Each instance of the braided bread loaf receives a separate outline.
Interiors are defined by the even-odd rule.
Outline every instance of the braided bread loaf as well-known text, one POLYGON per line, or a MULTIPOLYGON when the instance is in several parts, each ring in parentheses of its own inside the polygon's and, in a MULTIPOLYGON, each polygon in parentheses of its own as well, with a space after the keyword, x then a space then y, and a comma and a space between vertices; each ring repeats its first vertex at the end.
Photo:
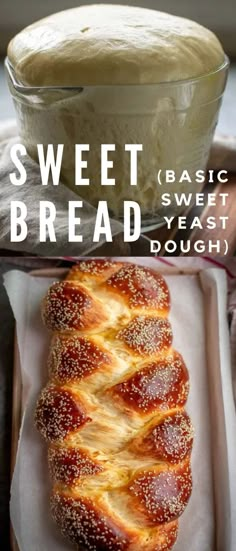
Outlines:
POLYGON ((37 428, 49 443, 49 466, 53 484, 51 503, 52 515, 66 537, 83 549, 90 551, 169 551, 177 539, 178 518, 183 512, 190 496, 192 487, 190 461, 193 433, 190 419, 184 409, 189 389, 188 371, 180 354, 172 349, 172 333, 168 317, 170 302, 168 287, 162 276, 146 268, 131 264, 97 259, 88 259, 73 267, 64 281, 55 283, 51 286, 43 303, 43 321, 53 333, 49 358, 50 383, 43 390, 37 403, 35 419, 37 428))

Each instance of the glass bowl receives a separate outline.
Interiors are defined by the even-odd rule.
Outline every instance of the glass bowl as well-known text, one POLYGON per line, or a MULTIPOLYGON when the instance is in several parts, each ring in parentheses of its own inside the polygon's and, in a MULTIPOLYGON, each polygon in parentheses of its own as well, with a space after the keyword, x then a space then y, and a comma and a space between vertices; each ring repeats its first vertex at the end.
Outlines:
POLYGON ((226 57, 224 63, 215 71, 197 78, 175 82, 165 82, 157 84, 84 86, 78 87, 27 87, 17 81, 12 67, 7 59, 5 63, 9 87, 15 106, 21 139, 31 157, 37 161, 37 144, 64 144, 61 178, 66 185, 96 207, 99 200, 107 200, 110 213, 114 218, 122 220, 124 200, 137 201, 141 207, 142 219, 142 227, 146 229, 163 225, 163 216, 176 216, 182 212, 183 207, 177 207, 173 199, 175 193, 200 191, 202 184, 195 183, 195 174, 197 170, 205 170, 227 78, 229 62, 226 57), (77 144, 90 144, 90 151, 85 154, 88 165, 83 176, 90 179, 90 186, 75 185, 75 146, 77 144), (114 186, 101 185, 101 144, 115 144, 117 150, 109 154, 109 158, 115 162, 108 176, 116 179, 114 186), (143 151, 138 154, 138 186, 130 185, 130 155, 125 150, 125 144, 143 144, 143 151), (175 174, 175 183, 168 183, 165 178, 165 170, 172 170, 175 174), (162 193, 170 193, 171 206, 162 205, 162 193), (179 181, 184 170, 187 170, 192 183, 179 181), (157 175, 162 170, 162 185, 159 185, 157 175))

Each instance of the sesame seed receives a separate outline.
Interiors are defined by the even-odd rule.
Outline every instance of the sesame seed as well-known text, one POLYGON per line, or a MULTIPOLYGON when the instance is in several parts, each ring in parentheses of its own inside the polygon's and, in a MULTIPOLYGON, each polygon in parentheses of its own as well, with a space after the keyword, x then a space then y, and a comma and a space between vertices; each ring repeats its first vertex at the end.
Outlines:
POLYGON ((88 338, 74 335, 70 336, 58 335, 52 340, 48 362, 48 366, 51 377, 62 383, 78 382, 82 379, 89 376, 101 368, 112 364, 112 355, 106 350, 97 345, 95 341, 92 337, 88 338))

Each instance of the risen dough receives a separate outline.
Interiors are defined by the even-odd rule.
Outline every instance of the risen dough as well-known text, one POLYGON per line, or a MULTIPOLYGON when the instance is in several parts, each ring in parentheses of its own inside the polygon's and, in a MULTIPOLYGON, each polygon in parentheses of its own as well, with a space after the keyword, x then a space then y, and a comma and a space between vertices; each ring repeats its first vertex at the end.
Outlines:
POLYGON ((79 7, 54 14, 26 28, 11 40, 8 50, 8 55, 19 80, 26 84, 39 86, 52 85, 121 84, 158 83, 164 81, 175 81, 199 76, 214 70, 223 63, 224 55, 221 45, 214 34, 197 23, 161 12, 137 7, 99 4, 79 7))

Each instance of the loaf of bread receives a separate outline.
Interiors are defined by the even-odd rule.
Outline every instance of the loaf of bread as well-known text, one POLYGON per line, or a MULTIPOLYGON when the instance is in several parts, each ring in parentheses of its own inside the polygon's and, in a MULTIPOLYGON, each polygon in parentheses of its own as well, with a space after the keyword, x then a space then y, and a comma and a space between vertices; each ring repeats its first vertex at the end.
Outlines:
POLYGON ((52 483, 51 509, 53 517, 64 535, 79 549, 90 551, 167 551, 172 549, 177 537, 179 516, 183 513, 192 491, 190 459, 193 440, 193 429, 185 407, 189 389, 189 375, 182 356, 172 348, 172 330, 168 317, 170 306, 169 290, 163 277, 150 269, 128 263, 97 259, 86 259, 74 266, 64 281, 54 283, 49 289, 43 303, 42 312, 44 324, 53 333, 49 356, 49 381, 39 397, 35 416, 36 426, 49 445, 48 459, 52 483))

